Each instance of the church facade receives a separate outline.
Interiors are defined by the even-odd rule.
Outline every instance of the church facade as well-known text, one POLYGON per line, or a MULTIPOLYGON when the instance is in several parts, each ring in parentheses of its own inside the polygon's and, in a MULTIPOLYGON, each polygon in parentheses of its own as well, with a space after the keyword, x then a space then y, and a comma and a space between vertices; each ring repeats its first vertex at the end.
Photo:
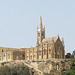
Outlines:
POLYGON ((65 59, 65 53, 64 44, 64 40, 63 39, 61 40, 58 34, 56 37, 49 38, 45 38, 45 27, 43 27, 42 23, 42 19, 40 16, 40 23, 38 28, 37 26, 37 40, 36 47, 30 48, 8 48, 0 47, 0 62, 10 61, 17 60, 27 60, 25 61, 30 60, 41 60, 45 59, 43 60, 50 59, 52 58, 53 59, 65 59))

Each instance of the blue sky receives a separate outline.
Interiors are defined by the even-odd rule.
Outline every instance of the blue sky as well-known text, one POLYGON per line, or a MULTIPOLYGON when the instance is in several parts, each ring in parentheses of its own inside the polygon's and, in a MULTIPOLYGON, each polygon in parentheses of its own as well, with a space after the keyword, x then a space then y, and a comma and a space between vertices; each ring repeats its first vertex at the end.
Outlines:
POLYGON ((58 35, 59 33, 60 38, 64 38, 65 43, 65 47, 66 53, 69 52, 73 53, 72 52, 74 49, 75 51, 75 0, 0 0, 0 47, 10 47, 14 48, 23 47, 28 48, 32 46, 33 47, 37 46, 36 45, 37 37, 36 29, 37 31, 37 25, 39 25, 40 21, 40 16, 42 16, 42 20, 44 26, 45 24, 46 32, 46 38, 49 37, 54 37, 58 35))

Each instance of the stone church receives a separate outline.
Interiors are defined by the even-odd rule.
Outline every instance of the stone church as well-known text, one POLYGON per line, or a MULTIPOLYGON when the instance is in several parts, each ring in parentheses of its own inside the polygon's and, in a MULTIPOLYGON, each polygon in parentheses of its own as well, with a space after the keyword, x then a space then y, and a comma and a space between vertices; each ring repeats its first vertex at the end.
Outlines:
POLYGON ((42 22, 41 16, 40 18, 40 23, 38 28, 37 26, 37 42, 36 47, 32 48, 14 48, 16 49, 12 48, 8 48, 0 47, 0 61, 4 61, 19 60, 35 60, 40 59, 38 60, 44 59, 48 59, 52 58, 59 59, 64 59, 65 57, 64 41, 63 39, 61 40, 59 36, 59 35, 55 37, 49 38, 45 38, 45 27, 43 27, 42 22))
MULTIPOLYGON (((5 48, 5 47, 0 47, 0 63, 3 63, 3 62, 10 62, 10 61, 21 61, 21 60, 27 62, 30 61, 30 63, 28 64, 33 65, 36 68, 42 72, 47 74, 46 75, 49 74, 49 75, 62 75, 60 74, 61 71, 66 68, 70 69, 70 67, 68 63, 64 63, 65 62, 65 48, 64 48, 65 46, 64 46, 64 40, 63 39, 62 40, 60 39, 59 35, 57 35, 56 37, 51 37, 51 38, 45 38, 45 27, 43 27, 43 25, 42 25, 42 18, 40 17, 40 23, 39 26, 37 27, 37 43, 36 43, 36 47, 31 47, 31 48, 21 48, 20 46, 19 48, 5 48)), ((42 75, 42 74, 37 74, 37 75, 42 75)), ((32 75, 36 75, 36 74, 32 74, 32 75)), ((45 75, 44 73, 43 75, 45 75)))

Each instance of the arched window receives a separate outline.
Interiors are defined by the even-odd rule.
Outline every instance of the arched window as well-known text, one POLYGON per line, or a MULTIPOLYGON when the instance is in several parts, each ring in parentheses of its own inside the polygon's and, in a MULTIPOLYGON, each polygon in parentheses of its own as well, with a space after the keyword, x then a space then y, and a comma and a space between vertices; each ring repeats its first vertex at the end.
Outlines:
POLYGON ((4 61, 5 59, 5 54, 4 56, 4 61))
POLYGON ((41 57, 42 53, 40 50, 40 55, 41 57))
POLYGON ((10 59, 10 54, 8 54, 8 59, 10 59))
POLYGON ((51 54, 51 50, 49 48, 49 54, 51 54))
POLYGON ((43 38, 43 34, 42 32, 42 36, 43 38))
POLYGON ((3 53, 3 50, 2 51, 3 53))

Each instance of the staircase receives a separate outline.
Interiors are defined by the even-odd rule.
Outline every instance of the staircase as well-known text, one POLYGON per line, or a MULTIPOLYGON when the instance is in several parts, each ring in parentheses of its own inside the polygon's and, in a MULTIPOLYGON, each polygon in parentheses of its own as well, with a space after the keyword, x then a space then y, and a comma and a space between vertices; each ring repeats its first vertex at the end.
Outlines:
POLYGON ((38 75, 44 75, 44 73, 36 68, 32 66, 28 63, 23 60, 21 60, 22 63, 27 66, 31 69, 33 69, 38 72, 38 75))

